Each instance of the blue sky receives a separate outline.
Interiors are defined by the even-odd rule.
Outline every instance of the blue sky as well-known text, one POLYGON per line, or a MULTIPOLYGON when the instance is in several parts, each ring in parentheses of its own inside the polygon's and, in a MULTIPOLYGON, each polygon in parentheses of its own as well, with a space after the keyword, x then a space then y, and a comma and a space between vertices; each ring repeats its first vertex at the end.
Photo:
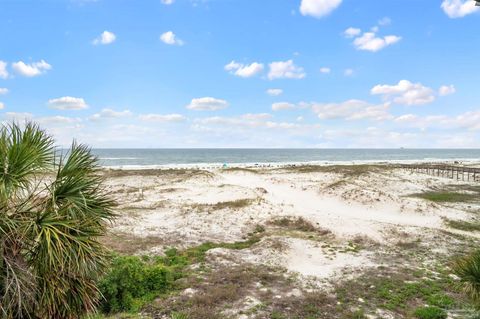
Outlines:
POLYGON ((4 121, 34 120, 52 133, 61 145, 67 145, 73 139, 98 147, 480 147, 480 93, 478 89, 480 36, 478 29, 480 13, 473 0, 393 0, 389 1, 319 0, 54 0, 46 1, 0 0, 0 118, 4 121))

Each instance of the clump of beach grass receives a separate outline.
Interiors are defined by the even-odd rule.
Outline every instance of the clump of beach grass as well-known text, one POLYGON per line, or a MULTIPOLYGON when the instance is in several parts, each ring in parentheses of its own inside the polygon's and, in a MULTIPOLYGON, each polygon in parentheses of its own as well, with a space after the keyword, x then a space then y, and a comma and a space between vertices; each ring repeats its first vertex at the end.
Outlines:
POLYGON ((480 231, 480 222, 478 221, 471 221, 459 220, 445 219, 445 224, 450 227, 456 229, 460 230, 473 232, 474 231, 480 231))
POLYGON ((258 174, 260 173, 258 169, 249 168, 243 167, 230 167, 228 168, 223 168, 222 170, 225 172, 243 172, 247 173, 258 174))
POLYGON ((311 222, 302 217, 283 217, 274 219, 269 222, 271 225, 292 230, 304 232, 314 232, 319 233, 323 235, 329 234, 331 232, 329 230, 323 229, 315 225, 311 222))
POLYGON ((220 210, 229 209, 235 210, 244 208, 253 204, 259 200, 258 198, 245 198, 241 199, 237 199, 235 200, 218 202, 213 204, 205 204, 197 203, 189 206, 192 208, 196 210, 203 211, 216 211, 220 210))
POLYGON ((455 185, 446 185, 440 188, 433 189, 425 192, 412 194, 411 196, 425 199, 433 202, 448 203, 474 202, 480 200, 480 186, 467 184, 459 185, 453 184, 455 185))
POLYGON ((280 169, 290 172, 299 173, 325 173, 342 174, 344 178, 355 178, 366 175, 373 172, 381 172, 387 170, 393 169, 393 166, 376 164, 377 165, 369 164, 347 165, 316 165, 310 164, 308 165, 298 165, 288 166, 280 169))
POLYGON ((447 191, 427 191, 427 192, 412 194, 411 196, 420 198, 435 202, 455 203, 456 202, 468 202, 479 198, 477 194, 463 193, 447 191))

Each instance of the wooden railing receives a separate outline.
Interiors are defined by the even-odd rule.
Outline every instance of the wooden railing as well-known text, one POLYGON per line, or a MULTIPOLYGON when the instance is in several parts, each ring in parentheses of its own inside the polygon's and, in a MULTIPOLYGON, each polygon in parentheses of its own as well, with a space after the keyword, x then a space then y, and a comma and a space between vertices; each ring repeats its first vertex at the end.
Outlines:
POLYGON ((397 165, 401 168, 407 169, 412 172, 423 173, 435 176, 448 178, 465 181, 473 181, 480 182, 480 168, 447 165, 443 164, 429 164, 426 163, 422 164, 405 164, 397 165))

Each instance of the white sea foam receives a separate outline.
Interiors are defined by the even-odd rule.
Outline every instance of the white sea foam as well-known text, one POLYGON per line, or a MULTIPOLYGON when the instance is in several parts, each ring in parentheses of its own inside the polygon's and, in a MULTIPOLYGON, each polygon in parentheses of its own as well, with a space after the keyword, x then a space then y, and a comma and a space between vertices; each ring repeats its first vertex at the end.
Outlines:
POLYGON ((334 165, 351 165, 374 164, 406 164, 429 163, 442 163, 454 165, 459 163, 469 165, 480 164, 480 160, 476 159, 456 158, 458 159, 444 159, 428 158, 430 159, 412 160, 365 160, 343 161, 318 161, 296 162, 277 162, 273 163, 269 162, 257 163, 205 163, 183 164, 142 165, 127 165, 103 166, 103 168, 117 170, 136 170, 159 169, 210 169, 233 168, 279 168, 292 166, 311 165, 319 165, 323 166, 334 165))

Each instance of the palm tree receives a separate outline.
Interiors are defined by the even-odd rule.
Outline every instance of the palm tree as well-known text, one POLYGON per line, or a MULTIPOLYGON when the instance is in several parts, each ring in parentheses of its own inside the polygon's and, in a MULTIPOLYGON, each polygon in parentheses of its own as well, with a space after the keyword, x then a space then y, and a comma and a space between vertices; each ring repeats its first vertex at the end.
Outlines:
POLYGON ((480 309, 480 250, 477 250, 472 253, 468 255, 457 260, 454 266, 454 273, 460 278, 459 282, 461 287, 466 294, 473 302, 476 307, 480 309))
POLYGON ((0 318, 79 318, 84 314, 95 310, 99 297, 99 292, 96 284, 106 265, 106 250, 98 240, 105 233, 107 224, 114 216, 113 209, 114 204, 102 188, 102 179, 99 174, 97 161, 86 146, 74 143, 65 155, 54 147, 53 139, 35 124, 27 123, 22 129, 18 124, 3 125, 0 129, 0 318))

